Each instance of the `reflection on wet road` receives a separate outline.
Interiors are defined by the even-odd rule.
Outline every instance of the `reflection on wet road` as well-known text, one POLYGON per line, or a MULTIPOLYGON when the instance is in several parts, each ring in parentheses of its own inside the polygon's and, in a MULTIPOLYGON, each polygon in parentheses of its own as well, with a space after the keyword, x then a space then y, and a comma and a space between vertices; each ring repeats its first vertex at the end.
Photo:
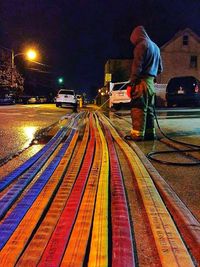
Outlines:
POLYGON ((63 116, 71 112, 71 110, 56 108, 54 104, 50 104, 46 105, 24 105, 4 106, 0 106, 0 160, 27 147, 34 138, 35 134, 40 130, 47 127, 53 123, 57 121, 63 116))

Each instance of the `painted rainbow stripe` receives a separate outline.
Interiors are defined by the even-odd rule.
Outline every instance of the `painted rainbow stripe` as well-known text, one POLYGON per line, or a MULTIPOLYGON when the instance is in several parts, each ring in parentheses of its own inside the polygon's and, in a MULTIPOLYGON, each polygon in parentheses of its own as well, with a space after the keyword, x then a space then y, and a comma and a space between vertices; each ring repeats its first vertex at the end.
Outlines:
POLYGON ((6 207, 6 198, 10 203, 3 214, 4 218, 0 222, 0 258, 1 266, 6 267, 17 266, 21 267, 34 266, 96 266, 131 267, 136 265, 134 256, 137 252, 137 248, 132 238, 134 223, 130 220, 122 172, 120 168, 121 163, 116 145, 123 153, 123 157, 127 162, 139 189, 139 194, 143 203, 153 235, 161 266, 194 266, 187 249, 147 170, 131 147, 119 135, 106 117, 100 112, 90 113, 85 112, 74 117, 64 131, 58 133, 50 144, 49 149, 44 149, 36 161, 28 164, 21 174, 21 182, 15 182, 16 178, 10 179, 5 187, 9 186, 13 191, 3 190, 2 205, 6 207), (34 179, 42 165, 36 164, 46 160, 46 166, 38 177, 34 179), (27 172, 32 177, 25 187, 23 177, 27 172), (55 151, 48 154, 50 147, 55 151), (67 140, 61 145, 67 133, 67 140), (55 149, 51 147, 55 145, 55 149))
POLYGON ((160 196, 149 174, 140 160, 135 153, 130 147, 119 135, 115 129, 111 125, 106 117, 101 114, 98 114, 109 128, 114 139, 123 151, 125 156, 129 162, 134 174, 138 184, 140 192, 146 211, 153 234, 162 266, 178 266, 185 267, 194 266, 194 265, 186 247, 175 225, 160 196))

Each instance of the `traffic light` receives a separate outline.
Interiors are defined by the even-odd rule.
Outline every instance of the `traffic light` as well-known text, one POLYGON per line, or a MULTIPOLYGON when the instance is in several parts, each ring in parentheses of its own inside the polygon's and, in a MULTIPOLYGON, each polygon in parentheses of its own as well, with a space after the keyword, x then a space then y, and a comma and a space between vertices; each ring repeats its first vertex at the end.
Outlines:
POLYGON ((58 82, 60 85, 63 84, 64 80, 63 77, 59 77, 58 80, 58 82))

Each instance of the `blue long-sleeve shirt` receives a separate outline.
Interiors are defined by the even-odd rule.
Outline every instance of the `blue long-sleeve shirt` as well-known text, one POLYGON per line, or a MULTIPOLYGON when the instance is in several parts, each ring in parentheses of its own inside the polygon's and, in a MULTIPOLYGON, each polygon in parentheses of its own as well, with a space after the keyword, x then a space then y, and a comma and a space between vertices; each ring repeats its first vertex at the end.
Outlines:
POLYGON ((134 83, 138 78, 145 76, 152 76, 156 77, 159 73, 161 73, 163 69, 162 62, 160 54, 160 50, 158 46, 150 39, 145 30, 143 26, 137 26, 132 33, 130 38, 131 42, 135 45, 134 52, 134 56, 132 65, 131 70, 130 80, 134 83))

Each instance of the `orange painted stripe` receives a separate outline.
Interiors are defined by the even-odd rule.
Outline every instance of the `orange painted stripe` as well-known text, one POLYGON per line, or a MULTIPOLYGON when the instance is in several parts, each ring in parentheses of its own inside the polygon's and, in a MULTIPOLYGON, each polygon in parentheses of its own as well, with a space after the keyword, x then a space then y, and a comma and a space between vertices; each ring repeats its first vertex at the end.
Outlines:
POLYGON ((78 267, 79 266, 83 266, 84 261, 90 232, 91 228, 94 209, 95 204, 95 200, 100 171, 101 165, 102 154, 101 152, 102 148, 101 147, 101 143, 99 134, 97 130, 95 130, 96 144, 95 150, 95 154, 91 171, 88 180, 83 198, 81 204, 77 218, 68 244, 62 261, 61 266, 74 266, 78 267))
POLYGON ((59 266, 62 260, 63 255, 65 251, 66 246, 69 240, 71 232, 73 228, 80 205, 81 201, 87 181, 90 170, 91 169, 94 152, 94 147, 95 143, 94 132, 92 118, 90 115, 90 140, 89 140, 82 166, 72 190, 65 207, 61 215, 54 231, 46 247, 38 266, 42 267, 43 266, 59 266))
POLYGON ((77 175, 83 159, 89 136, 89 122, 87 118, 85 122, 86 124, 83 138, 79 147, 71 161, 63 180, 63 181, 57 193, 53 202, 44 219, 32 239, 30 243, 20 258, 19 262, 18 262, 17 266, 36 266, 38 263, 48 242, 57 223, 61 213, 66 203, 77 175))
POLYGON ((21 222, 17 228, 0 253, 0 258, 1 266, 14 266, 16 263, 20 255, 27 243, 45 210, 51 201, 54 193, 56 191, 64 170, 68 164, 75 146, 78 136, 78 132, 76 132, 72 139, 72 140, 67 150, 62 159, 62 164, 58 166, 54 173, 39 195, 35 201, 32 206, 26 214, 21 222))

